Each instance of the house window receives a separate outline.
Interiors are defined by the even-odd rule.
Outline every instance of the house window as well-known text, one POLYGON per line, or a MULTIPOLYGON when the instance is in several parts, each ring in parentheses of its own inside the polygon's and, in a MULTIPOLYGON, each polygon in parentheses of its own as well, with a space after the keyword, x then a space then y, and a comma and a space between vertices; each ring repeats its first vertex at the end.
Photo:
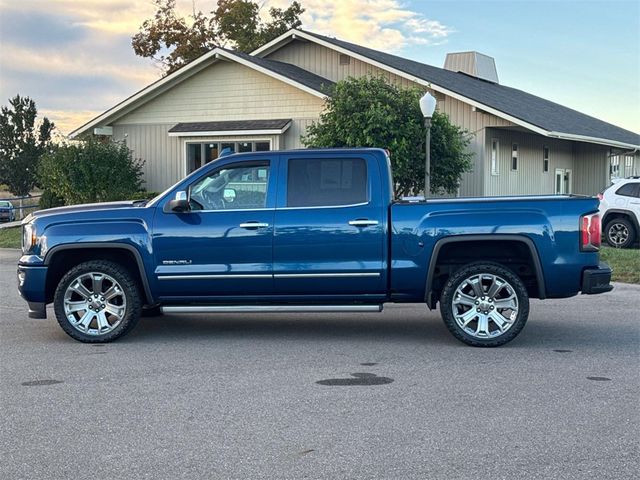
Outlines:
POLYGON ((547 146, 543 146, 543 173, 545 173, 549 172, 550 154, 549 147, 547 146))
POLYGON ((613 178, 619 178, 620 174, 620 164, 619 157, 618 155, 614 155, 610 157, 610 177, 613 178))
POLYGON ((499 148, 499 141, 496 139, 492 139, 491 144, 491 171, 492 175, 499 175, 499 160, 498 156, 499 148))
POLYGON ((518 169, 518 144, 513 142, 512 147, 512 151, 511 170, 513 171, 517 171, 518 169))
POLYGON ((342 65, 350 65, 350 61, 351 57, 347 55, 343 54, 340 54, 339 59, 339 64, 342 65))
POLYGON ((271 142, 266 139, 261 141, 247 141, 231 142, 233 141, 220 142, 216 141, 210 142, 187 143, 187 173, 191 173, 206 164, 218 158, 224 149, 228 148, 233 152, 242 153, 256 151, 267 151, 271 150, 271 142))
POLYGON ((631 176, 634 174, 633 169, 634 171, 633 165, 634 167, 634 157, 631 155, 626 155, 625 158, 625 176, 631 176))

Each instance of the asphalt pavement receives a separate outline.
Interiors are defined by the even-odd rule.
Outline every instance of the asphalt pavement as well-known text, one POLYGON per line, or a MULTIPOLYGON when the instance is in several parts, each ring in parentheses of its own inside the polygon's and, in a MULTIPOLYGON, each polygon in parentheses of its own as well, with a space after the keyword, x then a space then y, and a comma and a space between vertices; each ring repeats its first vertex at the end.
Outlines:
POLYGON ((83 345, 66 336, 49 311, 49 320, 30 320, 16 290, 15 269, 18 251, 0 250, 0 366, 1 370, 0 479, 53 479, 198 478, 215 479, 389 479, 638 478, 640 452, 640 286, 618 284, 611 294, 532 302, 530 321, 517 339, 500 349, 478 349, 462 345, 447 332, 438 314, 421 305, 390 305, 380 314, 221 314, 144 318, 129 336, 107 345, 83 345))

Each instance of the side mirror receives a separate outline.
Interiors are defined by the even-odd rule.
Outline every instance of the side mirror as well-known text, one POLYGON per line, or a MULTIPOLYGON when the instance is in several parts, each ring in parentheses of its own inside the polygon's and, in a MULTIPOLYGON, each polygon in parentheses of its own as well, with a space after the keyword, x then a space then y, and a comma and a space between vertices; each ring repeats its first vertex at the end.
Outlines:
POLYGON ((233 203, 236 197, 236 190, 232 188, 225 188, 223 192, 223 200, 228 203, 233 203))
POLYGON ((190 210, 190 205, 187 192, 183 191, 177 191, 174 199, 169 201, 165 206, 164 211, 167 213, 171 212, 176 213, 182 213, 186 212, 190 210))

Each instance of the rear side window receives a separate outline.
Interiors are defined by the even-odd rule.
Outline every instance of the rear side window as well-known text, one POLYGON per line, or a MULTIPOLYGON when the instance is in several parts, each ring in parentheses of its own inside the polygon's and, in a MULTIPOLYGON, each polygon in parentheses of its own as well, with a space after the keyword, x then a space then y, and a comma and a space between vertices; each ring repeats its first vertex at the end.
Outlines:
POLYGON ((617 190, 615 193, 622 196, 637 197, 639 196, 638 190, 639 182, 632 182, 624 185, 617 190))
POLYGON ((330 206, 350 205, 367 202, 367 171, 365 159, 350 158, 348 159, 289 159, 288 164, 287 195, 287 206, 292 207, 330 206))

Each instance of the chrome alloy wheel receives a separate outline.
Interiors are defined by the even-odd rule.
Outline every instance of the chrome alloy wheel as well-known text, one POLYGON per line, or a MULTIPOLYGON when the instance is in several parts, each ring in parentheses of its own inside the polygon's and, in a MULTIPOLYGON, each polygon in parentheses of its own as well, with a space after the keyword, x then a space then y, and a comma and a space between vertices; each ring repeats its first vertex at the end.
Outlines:
POLYGON ((103 273, 91 272, 79 276, 72 280, 65 292, 63 305, 65 315, 73 327, 83 333, 90 335, 102 335, 113 331, 123 320, 126 310, 126 297, 120 284, 112 277, 103 273))
POLYGON ((458 326, 468 335, 481 339, 494 338, 503 334, 511 328, 518 316, 518 299, 514 288, 505 280, 499 276, 491 274, 475 274, 462 281, 454 293, 452 305, 453 315, 458 326))
POLYGON ((628 240, 630 233, 628 228, 625 224, 621 223, 613 223, 608 229, 607 234, 607 238, 610 244, 614 246, 618 247, 625 244, 628 240))

